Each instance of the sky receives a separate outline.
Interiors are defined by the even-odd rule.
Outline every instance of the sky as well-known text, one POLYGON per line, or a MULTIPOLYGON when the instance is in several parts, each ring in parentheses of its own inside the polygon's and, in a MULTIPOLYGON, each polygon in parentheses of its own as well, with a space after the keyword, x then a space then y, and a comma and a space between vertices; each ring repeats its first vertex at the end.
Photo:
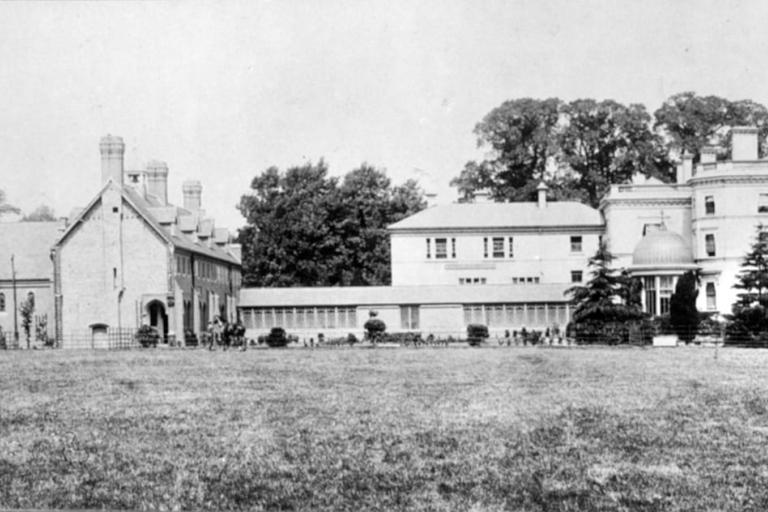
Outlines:
POLYGON ((51 205, 59 216, 88 203, 101 186, 99 139, 106 134, 120 135, 126 143, 126 169, 141 169, 153 158, 169 163, 169 202, 182 205, 181 183, 189 179, 201 180, 203 206, 219 227, 237 228, 245 223, 236 206, 254 177, 272 165, 283 169, 324 158, 332 174, 341 176, 365 162, 385 170, 395 184, 414 177, 443 203, 457 197, 449 182, 469 160, 484 157, 472 130, 485 114, 506 100, 524 97, 594 98, 644 104, 651 113, 670 95, 687 90, 768 104, 768 2, 740 0, 612 1, 471 1, 449 0, 433 1, 252 0, 246 1, 0 2, 0 186, 9 202, 28 212, 41 204, 51 205))

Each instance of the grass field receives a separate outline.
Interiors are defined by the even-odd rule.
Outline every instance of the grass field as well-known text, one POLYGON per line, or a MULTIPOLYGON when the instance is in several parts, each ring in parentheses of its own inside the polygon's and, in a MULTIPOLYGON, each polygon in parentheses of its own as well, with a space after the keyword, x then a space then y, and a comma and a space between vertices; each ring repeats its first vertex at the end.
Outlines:
POLYGON ((342 510, 768 510, 768 351, 721 350, 716 360, 712 349, 453 348, 449 349, 347 350, 258 350, 245 353, 159 350, 121 352, 13 351, 0 352, 0 508, 44 508, 342 510))

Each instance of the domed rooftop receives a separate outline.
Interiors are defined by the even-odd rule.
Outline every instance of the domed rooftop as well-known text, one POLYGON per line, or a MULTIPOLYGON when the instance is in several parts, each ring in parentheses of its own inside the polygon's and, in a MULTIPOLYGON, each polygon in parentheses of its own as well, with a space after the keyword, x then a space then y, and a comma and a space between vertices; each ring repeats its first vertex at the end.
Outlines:
POLYGON ((632 266, 636 267, 692 265, 694 261, 690 248, 679 234, 670 231, 662 224, 658 229, 649 232, 642 238, 633 251, 632 266))

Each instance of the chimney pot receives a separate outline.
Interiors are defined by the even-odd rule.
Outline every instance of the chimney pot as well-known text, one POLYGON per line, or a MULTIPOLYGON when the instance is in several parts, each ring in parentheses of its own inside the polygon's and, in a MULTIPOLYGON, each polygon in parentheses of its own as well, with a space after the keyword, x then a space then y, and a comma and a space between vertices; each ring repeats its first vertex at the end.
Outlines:
POLYGON ((117 185, 123 185, 123 174, 125 145, 122 138, 118 136, 113 136, 108 134, 101 139, 100 145, 102 176, 102 183, 106 183, 110 178, 117 185))
POLYGON ((546 195, 548 188, 544 182, 542 182, 537 186, 538 200, 538 208, 545 208, 547 203, 546 195))
POLYGON ((162 202, 163 206, 168 204, 167 195, 167 185, 168 167, 166 162, 154 160, 148 163, 146 167, 146 181, 147 193, 156 196, 162 202))
POLYGON ((184 208, 195 214, 201 210, 201 200, 202 186, 199 180, 188 180, 182 183, 182 187, 184 200, 184 208))

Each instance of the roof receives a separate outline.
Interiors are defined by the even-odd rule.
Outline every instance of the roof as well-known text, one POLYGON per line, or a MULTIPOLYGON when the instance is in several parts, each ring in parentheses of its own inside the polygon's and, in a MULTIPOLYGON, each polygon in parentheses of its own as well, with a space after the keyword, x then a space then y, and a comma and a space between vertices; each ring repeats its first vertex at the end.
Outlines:
POLYGON ((13 255, 17 279, 51 279, 53 274, 53 268, 50 256, 51 249, 61 233, 62 222, 11 222, 7 223, 0 223, 0 280, 12 280, 11 256, 13 255))
POLYGON ((284 306, 380 305, 423 304, 508 303, 565 302, 569 299, 564 293, 573 284, 567 283, 548 284, 500 285, 457 286, 453 285, 413 286, 331 287, 252 288, 241 288, 239 304, 241 307, 284 306))
POLYGON ((643 267, 681 265, 687 266, 695 263, 690 248, 681 235, 667 230, 663 224, 658 229, 648 232, 638 243, 633 251, 632 262, 632 267, 643 267))
POLYGON ((389 226, 390 231, 407 230, 490 228, 525 228, 590 227, 601 228, 604 224, 599 211, 581 203, 569 201, 567 202, 547 202, 545 207, 540 207, 534 202, 492 203, 456 203, 436 206, 426 209, 389 226))
MULTIPOLYGON (((86 208, 82 209, 76 218, 71 220, 70 224, 56 243, 61 243, 72 231, 85 214, 97 203, 106 189, 111 186, 120 188, 123 199, 135 209, 143 219, 165 242, 188 251, 204 255, 216 259, 239 265, 240 261, 230 253, 224 249, 215 245, 211 247, 196 240, 190 239, 183 235, 174 235, 170 230, 163 227, 153 213, 156 208, 149 203, 130 186, 119 187, 110 180, 105 185, 89 204, 86 208)), ((196 218, 191 215, 180 215, 187 211, 178 207, 176 212, 180 214, 177 221, 181 224, 182 220, 189 218, 196 222, 196 218)), ((163 215, 167 211, 163 209, 163 215)))

